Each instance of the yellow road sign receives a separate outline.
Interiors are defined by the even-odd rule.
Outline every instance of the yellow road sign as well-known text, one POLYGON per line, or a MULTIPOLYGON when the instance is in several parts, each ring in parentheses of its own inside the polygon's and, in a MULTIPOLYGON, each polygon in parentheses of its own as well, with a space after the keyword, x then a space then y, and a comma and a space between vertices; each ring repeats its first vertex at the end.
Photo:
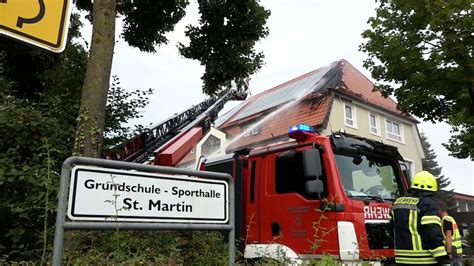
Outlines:
POLYGON ((0 33, 31 44, 57 53, 62 52, 64 48, 68 30, 70 11, 71 13, 71 0, 0 0, 0 33))

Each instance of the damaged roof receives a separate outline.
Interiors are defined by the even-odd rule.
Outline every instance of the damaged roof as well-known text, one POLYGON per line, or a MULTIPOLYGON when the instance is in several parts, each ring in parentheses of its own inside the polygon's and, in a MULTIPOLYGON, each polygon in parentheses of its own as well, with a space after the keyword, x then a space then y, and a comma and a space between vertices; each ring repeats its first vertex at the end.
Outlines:
MULTIPOLYGON (((379 91, 373 91, 374 84, 366 77, 346 60, 341 59, 293 79, 249 98, 220 117, 215 122, 216 127, 223 129, 238 123, 257 117, 261 114, 295 100, 303 98, 316 93, 321 94, 325 93, 328 89, 334 89, 335 92, 349 96, 374 107, 408 119, 417 122, 413 117, 403 115, 398 109, 395 101, 389 98, 384 98, 379 91)), ((329 112, 329 109, 324 110, 329 112)))

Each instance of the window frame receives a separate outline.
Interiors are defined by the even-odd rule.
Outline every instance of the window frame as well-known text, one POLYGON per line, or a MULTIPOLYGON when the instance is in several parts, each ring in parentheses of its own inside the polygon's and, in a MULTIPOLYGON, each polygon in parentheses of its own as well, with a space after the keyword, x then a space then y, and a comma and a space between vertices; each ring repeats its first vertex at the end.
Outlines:
POLYGON ((369 122, 368 120, 369 128, 369 133, 373 135, 380 136, 381 136, 380 118, 378 114, 370 111, 368 113, 369 122), (371 123, 371 116, 374 116, 375 120, 375 127, 372 126, 371 123), (372 130, 374 127, 375 128, 377 132, 375 134, 372 130))
POLYGON ((249 125, 245 125, 242 130, 242 133, 246 133, 241 136, 244 137, 249 137, 251 134, 251 130, 247 130, 251 128, 250 127, 249 125), (247 132, 247 133, 244 132, 248 131, 247 132))
POLYGON ((357 115, 356 106, 352 103, 343 102, 344 123, 344 125, 351 128, 358 129, 357 122, 357 115), (350 107, 351 109, 352 118, 348 118, 347 116, 346 107, 350 107), (347 124, 347 120, 352 120, 352 125, 348 123, 347 124))
MULTIPOLYGON (((274 179, 273 182, 273 194, 281 196, 293 194, 298 195, 306 200, 319 200, 318 195, 307 195, 304 188, 304 182, 313 179, 304 175, 303 159, 303 155, 304 150, 296 149, 297 150, 289 149, 281 152, 273 156, 274 179), (295 163, 302 167, 297 167, 297 172, 290 170, 296 168, 288 166, 294 166, 295 163), (287 178, 290 171, 292 175, 292 179, 287 178), (287 186, 289 181, 291 182, 291 186, 287 186), (285 169, 285 171, 278 171, 281 169, 285 169)), ((326 189, 320 196, 324 198, 328 196, 327 188, 328 188, 324 163, 321 164, 322 175, 320 179, 323 183, 323 185, 326 189)), ((321 160, 323 160, 321 155, 321 160)))
POLYGON ((398 120, 387 117, 385 119, 385 126, 386 134, 385 134, 387 139, 393 141, 400 143, 405 144, 404 135, 404 130, 403 123, 398 120), (397 134, 393 132, 393 124, 394 124, 398 125, 399 130, 399 134, 397 136, 397 134), (392 125, 392 130, 389 131, 388 124, 389 123, 391 123, 392 125), (392 135, 400 137, 400 139, 398 139, 390 136, 392 135))
POLYGON ((260 134, 260 127, 253 127, 251 131, 250 129, 250 134, 252 135, 256 135, 260 134))
MULTIPOLYGON (((417 173, 415 168, 416 166, 415 167, 415 162, 412 160, 407 158, 403 158, 405 162, 404 165, 407 166, 408 169, 410 169, 411 178, 412 177, 417 173), (409 166, 411 167, 408 167, 409 166)), ((398 162, 401 163, 403 163, 403 161, 398 162)))
POLYGON ((249 131, 241 136, 243 137, 247 137, 257 135, 261 133, 261 127, 259 126, 253 127, 254 124, 246 124, 248 125, 244 125, 242 128, 241 134, 248 130, 249 131))

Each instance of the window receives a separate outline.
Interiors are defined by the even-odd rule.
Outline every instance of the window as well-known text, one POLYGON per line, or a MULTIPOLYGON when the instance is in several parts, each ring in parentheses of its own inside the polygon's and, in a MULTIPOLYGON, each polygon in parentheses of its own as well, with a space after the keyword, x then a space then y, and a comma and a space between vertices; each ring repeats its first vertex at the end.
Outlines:
POLYGON ((251 135, 256 135, 260 133, 261 129, 261 127, 259 126, 255 126, 255 124, 251 124, 253 125, 246 125, 244 126, 242 131, 243 135, 241 136, 246 137, 247 137, 251 135))
POLYGON ((379 120, 378 115, 374 114, 369 112, 369 127, 370 133, 377 135, 380 135, 379 122, 379 120))
POLYGON ((380 157, 365 155, 343 150, 335 154, 336 161, 340 175, 341 181, 347 196, 355 198, 374 199, 379 198, 393 200, 403 191, 402 181, 397 173, 397 168, 395 163, 380 157))
POLYGON ((416 173, 415 167, 414 165, 414 161, 406 158, 404 158, 404 161, 399 161, 400 166, 402 166, 402 170, 407 169, 410 176, 408 177, 409 181, 416 173))
POLYGON ((251 130, 251 135, 256 135, 260 133, 260 127, 258 127, 254 126, 251 130))
POLYGON ((473 212, 474 210, 474 203, 469 203, 468 206, 468 210, 466 211, 473 212))
MULTIPOLYGON (((282 153, 276 158, 275 163, 275 189, 277 194, 296 193, 301 195, 306 198, 315 199, 317 198, 317 195, 306 195, 305 185, 306 181, 308 181, 313 178, 307 178, 304 174, 303 159, 302 152, 299 152, 292 150, 282 153)), ((323 182, 325 188, 326 188, 325 192, 322 193, 321 197, 327 197, 327 184, 324 175, 324 168, 323 170, 323 176, 320 178, 323 182)))
POLYGON ((357 128, 356 111, 356 110, 355 106, 347 103, 344 103, 344 118, 345 116, 344 122, 346 126, 354 128, 357 128))
POLYGON ((386 120, 386 124, 387 138, 393 140, 395 140, 399 142, 403 142, 402 135, 402 126, 400 123, 392 121, 393 120, 386 120))
POLYGON ((247 126, 244 126, 242 131, 243 133, 243 137, 247 137, 250 136, 250 130, 251 132, 250 127, 251 126, 245 125, 247 126))
POLYGON ((254 203, 255 197, 255 182, 256 164, 256 160, 253 160, 251 166, 251 172, 250 189, 250 203, 254 203))

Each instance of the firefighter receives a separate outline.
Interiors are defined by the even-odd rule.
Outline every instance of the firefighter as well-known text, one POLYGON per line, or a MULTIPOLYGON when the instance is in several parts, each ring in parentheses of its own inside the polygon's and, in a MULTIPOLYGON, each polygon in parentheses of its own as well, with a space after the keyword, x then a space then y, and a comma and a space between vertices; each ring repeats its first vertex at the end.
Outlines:
POLYGON ((448 209, 446 203, 442 201, 438 201, 438 205, 440 212, 442 229, 445 239, 445 247, 448 255, 452 261, 452 265, 460 265, 459 261, 462 256, 462 247, 461 236, 456 222, 453 217, 449 216, 447 210, 448 209))
POLYGON ((418 173, 412 178, 410 191, 406 196, 396 199, 392 207, 390 223, 393 227, 395 243, 395 259, 397 265, 417 265, 421 264, 430 265, 449 265, 450 261, 444 246, 443 241, 444 237, 441 228, 441 221, 436 201, 433 196, 437 190, 437 183, 435 177, 427 171, 423 171, 418 173))

